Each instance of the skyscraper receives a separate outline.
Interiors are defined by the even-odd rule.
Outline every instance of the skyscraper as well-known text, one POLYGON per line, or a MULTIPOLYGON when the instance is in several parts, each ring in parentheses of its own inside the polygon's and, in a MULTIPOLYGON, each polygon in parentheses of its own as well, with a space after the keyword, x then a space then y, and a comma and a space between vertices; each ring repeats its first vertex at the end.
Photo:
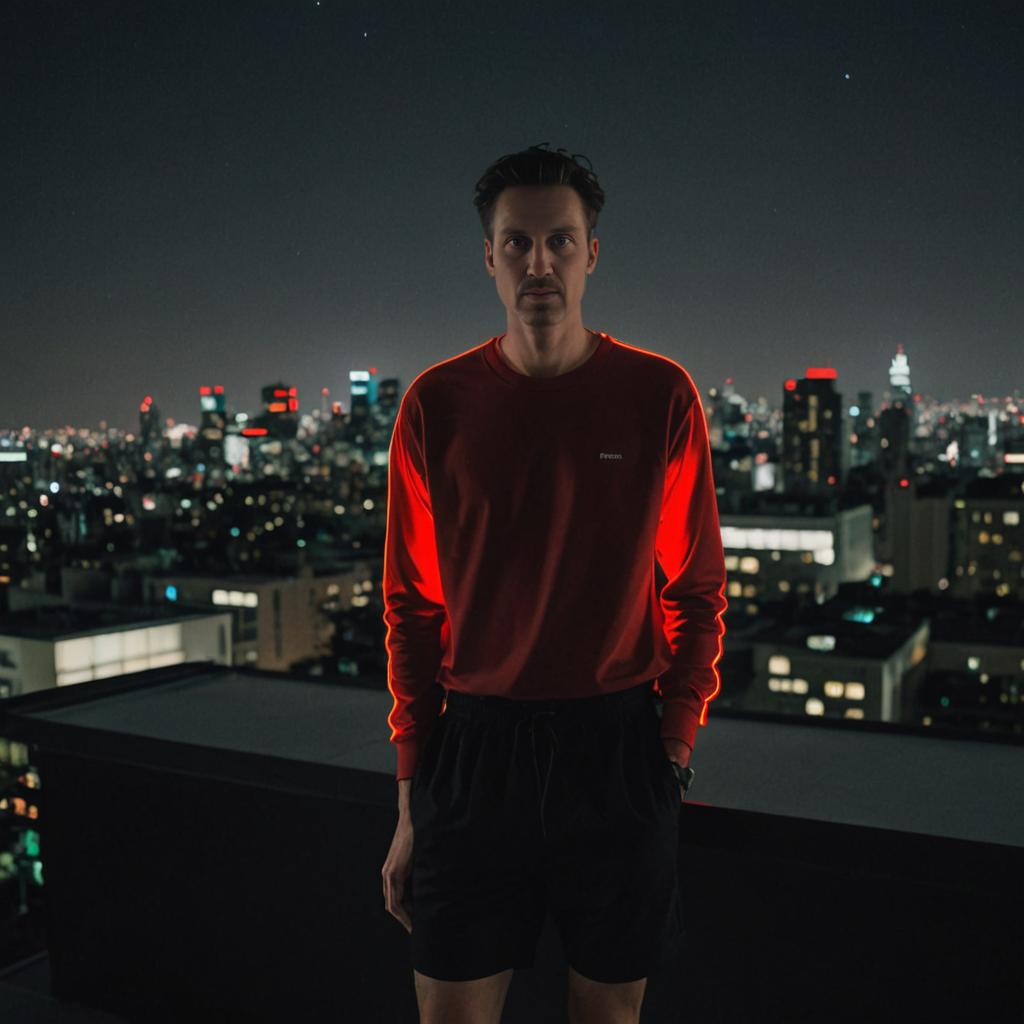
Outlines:
POLYGON ((783 407, 783 479, 786 492, 810 494, 837 494, 842 485, 843 465, 844 421, 840 394, 833 385, 837 375, 835 368, 809 367, 804 378, 786 380, 783 407))
POLYGON ((891 394, 894 401, 902 397, 908 406, 912 400, 912 390, 911 386, 909 361, 902 344, 897 343, 897 353, 890 362, 889 377, 891 394))

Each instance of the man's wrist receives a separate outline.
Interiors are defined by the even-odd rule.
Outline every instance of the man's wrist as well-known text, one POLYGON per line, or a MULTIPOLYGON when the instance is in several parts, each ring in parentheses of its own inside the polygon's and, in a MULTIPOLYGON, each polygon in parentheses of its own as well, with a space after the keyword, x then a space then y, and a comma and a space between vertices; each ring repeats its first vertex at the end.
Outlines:
POLYGON ((670 760, 685 767, 689 764, 690 759, 692 755, 692 748, 684 741, 675 738, 667 737, 662 737, 662 742, 667 755, 670 760))

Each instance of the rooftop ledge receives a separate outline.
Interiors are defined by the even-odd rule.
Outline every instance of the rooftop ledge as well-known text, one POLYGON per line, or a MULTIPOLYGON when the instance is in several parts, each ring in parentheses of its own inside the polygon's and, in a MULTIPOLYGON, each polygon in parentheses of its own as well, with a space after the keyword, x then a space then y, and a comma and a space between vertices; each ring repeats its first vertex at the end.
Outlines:
MULTIPOLYGON (((15 697, 0 705, 0 735, 37 745, 32 761, 41 773, 40 828, 47 908, 47 940, 53 996, 152 1021, 206 1014, 217 1020, 269 1020, 301 1013, 309 1020, 417 1020, 407 933, 384 909, 380 874, 398 815, 394 746, 388 742, 391 693, 200 662, 15 697)), ((1024 1007, 1024 744, 1005 738, 964 740, 928 730, 863 721, 807 719, 739 712, 712 704, 694 745, 696 780, 682 808, 679 867, 687 932, 684 953, 650 976, 642 1020, 791 1020, 807 1012, 832 1021, 897 1010, 950 1014, 961 1004, 973 1019, 1020 1021, 1024 1007)), ((542 1007, 564 1008, 565 957, 549 918, 533 970, 515 973, 503 1022, 537 1021, 542 1007)))

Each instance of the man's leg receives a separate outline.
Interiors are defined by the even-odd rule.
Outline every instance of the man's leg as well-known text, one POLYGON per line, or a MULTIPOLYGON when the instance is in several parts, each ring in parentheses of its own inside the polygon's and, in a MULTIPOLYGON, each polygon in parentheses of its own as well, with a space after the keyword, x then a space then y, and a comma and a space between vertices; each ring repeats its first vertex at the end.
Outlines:
POLYGON ((414 970, 414 980, 420 1015, 420 1024, 499 1024, 507 992, 513 972, 511 968, 492 976, 463 982, 456 982, 433 979, 414 970))
POLYGON ((647 981, 645 978, 630 982, 614 984, 597 982, 587 978, 577 972, 569 966, 568 1011, 570 1024, 638 1024, 647 981))

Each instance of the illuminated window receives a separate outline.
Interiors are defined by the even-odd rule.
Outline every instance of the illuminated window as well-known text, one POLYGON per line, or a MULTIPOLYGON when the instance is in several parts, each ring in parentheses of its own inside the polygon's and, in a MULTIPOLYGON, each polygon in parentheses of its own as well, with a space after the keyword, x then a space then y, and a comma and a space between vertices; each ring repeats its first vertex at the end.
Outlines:
POLYGON ((976 656, 969 656, 967 659, 967 665, 969 670, 977 670, 980 666, 980 658, 976 656))
POLYGON ((725 555, 725 569, 730 572, 738 570, 739 557, 736 555, 725 555))
POLYGON ((758 588, 755 584, 746 584, 743 588, 743 597, 750 598, 756 597, 758 588))
POLYGON ((185 660, 181 623, 169 624, 61 640, 54 645, 54 664, 57 685, 62 686, 180 663, 185 660))
POLYGON ((827 697, 834 698, 842 698, 844 690, 843 682, 834 680, 829 680, 824 683, 824 692, 827 697))
POLYGON ((754 556, 744 556, 740 561, 739 566, 741 572, 748 573, 757 573, 759 570, 759 559, 754 556))
POLYGON ((832 635, 809 635, 806 639, 806 645, 808 649, 825 652, 834 650, 835 646, 835 637, 832 635))
POLYGON ((805 713, 809 715, 815 715, 820 716, 824 715, 824 704, 819 698, 809 698, 805 703, 805 713))
POLYGON ((852 700, 863 700, 865 696, 865 688, 862 682, 852 681, 846 683, 845 690, 845 698, 852 700))
POLYGON ((799 529, 721 526, 723 545, 726 549, 738 550, 764 550, 779 549, 812 551, 817 550, 832 549, 835 543, 832 530, 811 529, 803 530, 799 529))
POLYGON ((989 535, 987 531, 981 530, 978 535, 978 539, 979 543, 983 544, 987 544, 989 541, 989 535))
MULTIPOLYGON (((787 656, 781 655, 773 655, 769 657, 768 666, 769 673, 783 675, 788 675, 791 670, 791 665, 790 660, 787 656)), ((1024 667, 1024 661, 1021 666, 1024 667)))
POLYGON ((801 694, 806 694, 808 691, 808 680, 801 678, 796 678, 792 680, 792 689, 794 693, 801 694))
POLYGON ((230 591, 219 589, 212 592, 212 603, 216 605, 226 605, 238 607, 258 607, 258 595, 254 592, 246 592, 235 590, 230 591))
POLYGON ((1003 512, 1002 519, 1004 525, 1019 525, 1020 519, 1019 512, 1012 510, 1003 512))
POLYGON ((729 581, 727 585, 727 595, 734 597, 742 597, 742 584, 738 581, 729 581))
POLYGON ((864 719, 864 708, 847 708, 844 712, 844 718, 857 719, 864 719))

